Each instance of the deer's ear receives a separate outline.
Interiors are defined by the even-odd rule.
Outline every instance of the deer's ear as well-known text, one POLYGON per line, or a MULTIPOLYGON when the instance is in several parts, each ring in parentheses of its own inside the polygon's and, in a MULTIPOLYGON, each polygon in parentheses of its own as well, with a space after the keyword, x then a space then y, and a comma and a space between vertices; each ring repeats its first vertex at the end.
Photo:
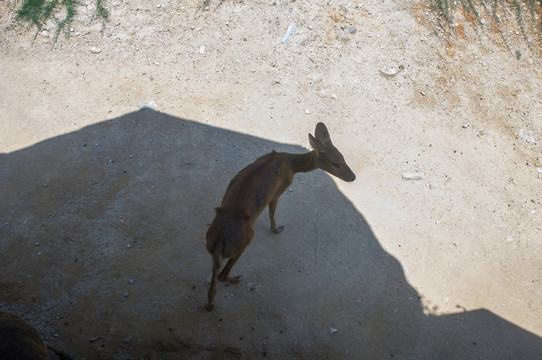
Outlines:
POLYGON ((318 140, 309 133, 309 140, 310 144, 313 149, 318 150, 322 145, 318 140))
POLYGON ((315 150, 320 153, 325 153, 325 147, 320 140, 314 137, 310 134, 309 135, 309 139, 311 147, 315 150))
POLYGON ((319 122, 316 126, 315 132, 315 136, 320 142, 324 143, 331 142, 329 133, 326 126, 321 122, 319 122))

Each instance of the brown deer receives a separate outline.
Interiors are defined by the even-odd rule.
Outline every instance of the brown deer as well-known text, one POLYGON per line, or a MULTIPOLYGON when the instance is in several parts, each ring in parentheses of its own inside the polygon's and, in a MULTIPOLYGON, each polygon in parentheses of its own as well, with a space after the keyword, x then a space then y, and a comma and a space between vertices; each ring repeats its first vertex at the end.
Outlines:
POLYGON ((343 156, 332 143, 326 126, 322 123, 318 123, 315 130, 315 136, 309 135, 309 139, 313 150, 303 154, 279 153, 274 151, 259 158, 253 163, 244 168, 231 180, 223 198, 221 206, 216 208, 216 215, 206 234, 206 248, 212 256, 212 278, 208 294, 208 302, 205 308, 210 312, 213 308, 213 300, 215 296, 217 279, 235 285, 242 277, 228 277, 232 268, 252 239, 254 234, 254 225, 257 218, 268 205, 272 233, 280 233, 284 227, 276 227, 274 215, 280 195, 292 184, 295 173, 312 171, 319 168, 349 183, 355 180, 355 175, 347 165, 343 156), (229 259, 223 270, 219 273, 223 259, 229 259))
POLYGON ((48 349, 54 352, 60 359, 67 360, 71 360, 73 357, 50 345, 45 343, 43 339, 36 329, 22 318, 11 313, 0 311, 0 359, 13 360, 51 360, 48 349))

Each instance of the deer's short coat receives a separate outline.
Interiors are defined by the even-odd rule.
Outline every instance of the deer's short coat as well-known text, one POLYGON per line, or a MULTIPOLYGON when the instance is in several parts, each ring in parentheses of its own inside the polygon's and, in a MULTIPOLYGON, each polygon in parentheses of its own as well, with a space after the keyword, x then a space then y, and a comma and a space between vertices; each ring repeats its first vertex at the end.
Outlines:
POLYGON ((228 277, 231 269, 250 242, 254 234, 254 223, 263 210, 268 206, 272 232, 277 233, 282 231, 283 227, 277 227, 274 216, 280 195, 290 186, 297 172, 308 172, 319 168, 345 181, 350 182, 355 180, 355 176, 346 163, 343 156, 332 143, 326 126, 322 123, 318 123, 315 130, 315 136, 309 135, 310 144, 314 150, 304 154, 278 153, 274 151, 259 158, 253 163, 244 168, 231 180, 223 198, 221 206, 216 208, 216 215, 206 234, 206 248, 212 256, 212 279, 208 294, 207 310, 212 311, 217 280, 230 283, 238 283, 241 277, 228 277), (225 267, 220 271, 222 259, 229 259, 225 267))

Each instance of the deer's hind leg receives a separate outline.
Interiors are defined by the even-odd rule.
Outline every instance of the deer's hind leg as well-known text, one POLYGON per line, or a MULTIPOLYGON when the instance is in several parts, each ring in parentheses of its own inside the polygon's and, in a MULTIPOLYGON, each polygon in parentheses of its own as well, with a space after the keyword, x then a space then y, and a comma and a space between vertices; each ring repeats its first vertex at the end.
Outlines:
POLYGON ((221 265, 222 261, 222 256, 219 254, 212 254, 212 277, 210 287, 208 293, 208 301, 206 307, 207 311, 211 311, 214 307, 213 302, 216 292, 216 283, 221 265))
POLYGON ((241 255, 242 251, 240 253, 236 255, 229 259, 226 265, 223 270, 222 270, 218 276, 218 280, 224 282, 226 282, 232 284, 237 284, 243 276, 229 277, 229 274, 232 268, 241 255))

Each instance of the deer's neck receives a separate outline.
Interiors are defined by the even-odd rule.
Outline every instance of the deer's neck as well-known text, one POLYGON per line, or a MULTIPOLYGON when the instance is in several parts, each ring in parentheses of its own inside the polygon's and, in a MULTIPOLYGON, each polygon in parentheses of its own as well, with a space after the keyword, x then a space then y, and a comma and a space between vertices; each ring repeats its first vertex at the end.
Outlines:
POLYGON ((294 172, 294 173, 303 172, 308 172, 317 169, 317 154, 315 150, 314 150, 304 154, 291 154, 290 159, 290 163, 294 172))

